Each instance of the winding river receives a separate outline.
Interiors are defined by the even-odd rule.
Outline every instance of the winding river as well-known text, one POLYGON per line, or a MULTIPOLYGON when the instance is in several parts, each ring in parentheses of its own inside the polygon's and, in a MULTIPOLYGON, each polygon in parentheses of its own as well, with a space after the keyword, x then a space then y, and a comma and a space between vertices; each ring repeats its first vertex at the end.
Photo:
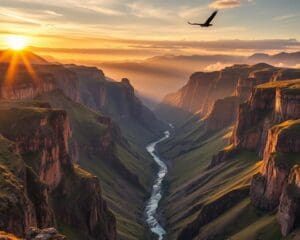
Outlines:
POLYGON ((149 153, 158 166, 159 168, 156 179, 153 186, 151 196, 147 202, 147 204, 145 210, 146 217, 146 221, 151 231, 152 232, 157 235, 159 240, 163 240, 166 233, 165 229, 162 227, 158 221, 157 216, 157 212, 159 203, 162 197, 162 185, 164 178, 165 178, 168 171, 167 165, 161 160, 156 151, 156 146, 161 142, 169 138, 170 134, 169 130, 164 132, 164 137, 148 145, 146 148, 149 153))

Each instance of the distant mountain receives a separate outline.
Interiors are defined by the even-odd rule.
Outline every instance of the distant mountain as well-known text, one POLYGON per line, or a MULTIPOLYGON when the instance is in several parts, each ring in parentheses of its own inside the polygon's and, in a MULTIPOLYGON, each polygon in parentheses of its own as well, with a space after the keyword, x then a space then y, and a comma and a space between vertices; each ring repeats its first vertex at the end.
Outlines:
POLYGON ((283 52, 273 55, 271 55, 260 53, 255 54, 249 57, 248 60, 252 62, 265 62, 276 65, 283 64, 287 66, 295 66, 299 64, 300 64, 300 52, 294 52, 290 53, 283 52))
POLYGON ((168 93, 174 91, 184 84, 184 79, 188 78, 192 72, 201 71, 207 72, 220 70, 223 68, 237 63, 242 64, 249 64, 253 65, 260 62, 263 62, 283 67, 294 67, 298 64, 300 64, 300 55, 299 51, 294 53, 281 53, 273 55, 258 53, 250 56, 226 55, 165 55, 152 57, 143 61, 129 62, 110 62, 94 63, 106 72, 110 76, 116 79, 119 79, 125 76, 131 79, 133 85, 141 94, 147 98, 152 98, 153 102, 158 102, 168 93))
POLYGON ((167 55, 165 56, 158 56, 137 62, 118 62, 116 63, 112 62, 94 63, 105 71, 107 75, 115 79, 119 79, 125 76, 129 78, 138 92, 146 98, 151 98, 153 103, 154 102, 158 103, 162 98, 164 96, 171 91, 174 91, 184 84, 185 79, 193 72, 200 70, 208 70, 206 71, 218 70, 224 66, 231 65, 237 62, 241 62, 242 63, 246 61, 246 57, 241 56, 219 55, 201 55, 183 56, 167 55))

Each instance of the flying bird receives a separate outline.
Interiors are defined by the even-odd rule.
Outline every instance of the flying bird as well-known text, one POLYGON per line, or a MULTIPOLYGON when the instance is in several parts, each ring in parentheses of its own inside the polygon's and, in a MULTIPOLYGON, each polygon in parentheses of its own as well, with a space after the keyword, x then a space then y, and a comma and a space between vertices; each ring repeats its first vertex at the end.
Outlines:
POLYGON ((214 25, 212 24, 211 23, 213 19, 214 19, 218 12, 219 11, 214 11, 216 12, 213 12, 211 16, 207 19, 205 23, 194 23, 188 22, 188 24, 193 25, 197 25, 203 27, 210 27, 214 25))

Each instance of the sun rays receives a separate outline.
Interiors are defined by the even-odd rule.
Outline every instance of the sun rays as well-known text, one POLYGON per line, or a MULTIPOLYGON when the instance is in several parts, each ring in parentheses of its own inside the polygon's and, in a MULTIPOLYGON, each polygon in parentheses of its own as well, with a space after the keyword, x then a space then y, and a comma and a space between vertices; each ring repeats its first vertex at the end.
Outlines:
POLYGON ((7 51, 3 51, 1 56, 0 57, 0 64, 5 67, 4 68, 4 85, 8 87, 12 86, 18 79, 25 75, 28 75, 30 79, 33 83, 37 82, 38 78, 37 74, 28 56, 28 52, 27 52, 23 50, 5 50, 7 51), (23 74, 18 74, 21 73, 23 74))

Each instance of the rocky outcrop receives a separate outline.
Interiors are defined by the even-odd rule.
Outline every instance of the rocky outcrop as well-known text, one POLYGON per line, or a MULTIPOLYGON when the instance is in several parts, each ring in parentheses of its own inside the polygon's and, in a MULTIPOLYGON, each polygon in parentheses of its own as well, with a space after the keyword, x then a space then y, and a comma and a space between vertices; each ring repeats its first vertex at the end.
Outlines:
POLYGON ((136 131, 140 129, 135 135, 141 135, 137 139, 141 139, 143 134, 145 138, 150 134, 151 138, 160 134, 164 129, 165 125, 157 119, 155 115, 145 106, 142 103, 135 95, 135 91, 129 80, 125 78, 120 81, 122 82, 111 82, 106 80, 102 71, 92 68, 93 69, 77 66, 73 66, 69 69, 77 73, 77 77, 78 85, 80 85, 79 94, 79 102, 94 110, 105 114, 112 118, 116 122, 117 122, 125 134, 128 132, 128 128, 132 131, 136 131), (132 125, 136 127, 133 129, 132 125))
MULTIPOLYGON (((9 108, 5 107, 0 110, 1 114, 0 121, 0 132, 7 138, 15 143, 15 153, 21 155, 20 161, 30 166, 23 168, 21 178, 12 169, 11 178, 17 178, 10 188, 8 196, 15 192, 15 198, 20 200, 11 202, 15 205, 5 205, 4 210, 6 214, 0 216, 9 216, 11 217, 0 218, 0 225, 2 229, 22 237, 26 228, 33 226, 44 228, 45 227, 54 226, 57 219, 62 223, 75 227, 89 237, 96 239, 116 239, 116 225, 114 217, 107 208, 105 202, 102 197, 99 180, 82 170, 78 167, 74 168, 69 155, 68 143, 70 135, 70 131, 68 119, 65 111, 61 110, 55 110, 48 108, 32 108, 28 107, 24 108, 9 108), (83 193, 78 195, 79 191, 83 193), (49 202, 58 204, 49 204, 49 202)), ((10 185, 11 181, 4 181, 10 185)), ((0 199, 1 203, 6 201, 0 199)), ((16 164, 16 160, 11 163, 16 164)))
POLYGON ((234 139, 234 145, 240 148, 255 151, 255 150, 259 151, 260 146, 266 146, 263 142, 265 134, 264 129, 268 129, 268 124, 271 120, 269 119, 272 118, 272 114, 275 110, 275 103, 276 89, 270 88, 257 88, 254 92, 249 101, 249 102, 240 105, 237 124, 235 128, 234 139))
POLYGON ((237 119, 239 105, 240 103, 240 99, 241 98, 233 96, 235 97, 229 97, 222 99, 217 100, 214 104, 211 111, 208 115, 204 120, 205 122, 205 127, 207 131, 218 131, 231 124, 237 119))
POLYGON ((251 95, 252 91, 257 85, 266 83, 272 80, 272 78, 277 69, 269 65, 265 64, 260 64, 261 69, 256 71, 250 72, 249 76, 245 78, 240 78, 237 85, 236 90, 236 96, 240 97, 242 101, 245 101, 249 99, 251 95))
POLYGON ((286 236, 296 228, 299 227, 300 221, 299 223, 300 215, 300 169, 298 164, 291 171, 287 182, 282 193, 279 206, 277 215, 277 219, 280 225, 283 236, 286 236))
POLYGON ((300 79, 300 70, 298 69, 278 69, 273 75, 271 81, 282 81, 294 79, 300 79))
POLYGON ((213 157, 208 167, 208 169, 214 168, 215 167, 225 162, 229 159, 232 159, 236 154, 240 152, 240 150, 236 148, 235 148, 233 144, 232 144, 228 146, 227 147, 220 151, 215 155, 213 157))
POLYGON ((28 240, 65 240, 68 239, 64 236, 58 233, 58 231, 54 228, 39 229, 37 228, 31 227, 26 230, 26 234, 25 239, 28 240))
POLYGON ((274 210, 279 204, 281 194, 286 183, 292 167, 297 161, 297 155, 300 151, 300 134, 296 130, 299 126, 299 119, 294 121, 287 121, 273 127, 269 130, 263 160, 263 166, 261 172, 255 175, 253 178, 251 186, 251 198, 253 203, 258 207, 267 210, 274 210))
POLYGON ((234 145, 239 148, 255 151, 262 156, 266 145, 268 131, 271 126, 286 120, 300 118, 300 110, 299 112, 300 99, 297 93, 298 89, 296 87, 299 81, 300 80, 291 80, 282 82, 272 83, 260 86, 255 89, 249 101, 241 105, 239 110, 238 121, 235 130, 233 141, 234 145))
POLYGON ((81 230, 86 236, 90 236, 96 239, 116 239, 116 221, 114 216, 108 209, 105 202, 102 197, 100 185, 98 178, 93 176, 87 172, 77 167, 73 169, 69 169, 67 180, 61 182, 61 183, 54 193, 54 208, 56 213, 56 217, 66 224, 81 230))
POLYGON ((22 121, 16 119, 16 122, 8 123, 10 122, 5 122, 0 128, 3 135, 16 143, 18 152, 23 155, 28 154, 37 154, 36 161, 33 166, 37 174, 42 182, 46 182, 50 189, 51 190, 55 188, 60 183, 62 176, 62 165, 66 164, 70 164, 70 160, 68 158, 68 140, 70 136, 70 130, 69 123, 65 110, 40 109, 38 113, 35 110, 15 108, 16 109, 2 109, 0 113, 6 115, 6 120, 10 121, 18 116, 22 116, 22 121), (24 128, 24 124, 31 124, 24 128))
POLYGON ((33 196, 29 196, 31 192, 29 189, 36 189, 43 185, 39 180, 37 176, 29 176, 36 181, 30 181, 27 173, 28 169, 20 156, 17 152, 15 144, 2 136, 0 138, 1 151, 0 162, 0 229, 16 234, 18 236, 22 236, 25 230, 28 226, 32 226, 53 224, 53 215, 51 210, 43 211, 45 206, 49 208, 47 196, 37 193, 33 196), (39 204, 33 201, 33 198, 37 199, 39 204), (43 219, 40 214, 40 213, 43 213, 43 219))

